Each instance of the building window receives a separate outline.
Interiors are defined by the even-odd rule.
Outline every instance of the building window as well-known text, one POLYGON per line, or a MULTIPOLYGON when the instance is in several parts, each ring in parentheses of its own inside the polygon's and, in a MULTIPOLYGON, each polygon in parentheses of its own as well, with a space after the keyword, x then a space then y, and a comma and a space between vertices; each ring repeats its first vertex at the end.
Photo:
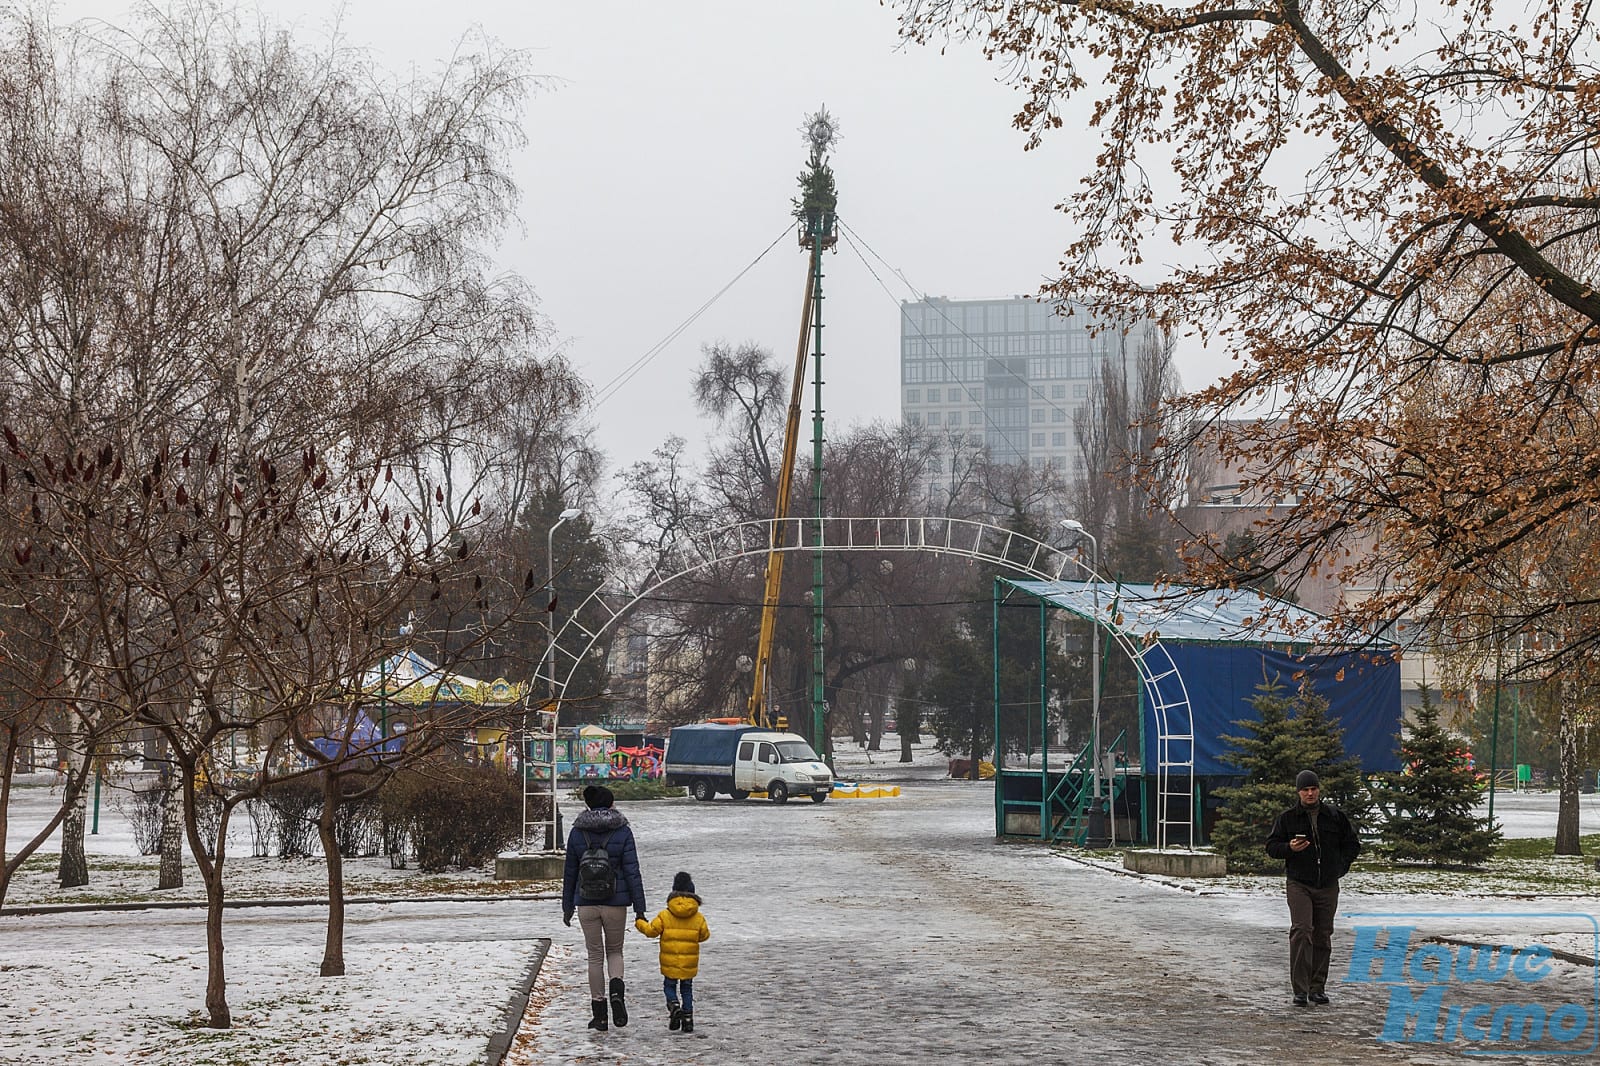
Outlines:
POLYGON ((907 421, 910 425, 917 426, 921 425, 922 421, 920 413, 914 412, 907 413, 907 421))
POLYGON ((941 457, 932 457, 929 461, 929 472, 933 474, 942 474, 943 470, 943 462, 941 457))
POLYGON ((1073 388, 1073 395, 1075 399, 1083 399, 1088 397, 1088 386, 1084 385, 1075 385, 1073 388))
POLYGON ((906 402, 912 404, 921 403, 921 390, 917 389, 908 389, 906 392, 906 402))
POLYGON ((1064 409, 1058 408, 1052 410, 1051 415, 1051 421, 1057 423, 1063 423, 1066 419, 1066 413, 1064 409))
POLYGON ((1056 384, 1051 386, 1051 399, 1062 399, 1066 398, 1066 386, 1063 384, 1056 384))
POLYGON ((1041 423, 1045 421, 1045 409, 1041 407, 1039 408, 1033 408, 1031 414, 1031 420, 1035 423, 1041 423))
POLYGON ((1051 435, 1051 443, 1053 447, 1063 447, 1066 443, 1066 434, 1063 432, 1053 432, 1051 435))
POLYGON ((939 389, 929 388, 926 393, 928 403, 938 403, 941 399, 941 393, 939 389))
POLYGON ((936 426, 941 424, 941 413, 937 411, 928 412, 927 419, 927 424, 931 426, 936 426))
POLYGON ((1032 433, 1032 446, 1035 447, 1040 448, 1044 447, 1045 441, 1045 434, 1041 433, 1032 433))
POLYGON ((970 410, 968 413, 968 425, 974 425, 981 424, 983 420, 982 410, 970 410))

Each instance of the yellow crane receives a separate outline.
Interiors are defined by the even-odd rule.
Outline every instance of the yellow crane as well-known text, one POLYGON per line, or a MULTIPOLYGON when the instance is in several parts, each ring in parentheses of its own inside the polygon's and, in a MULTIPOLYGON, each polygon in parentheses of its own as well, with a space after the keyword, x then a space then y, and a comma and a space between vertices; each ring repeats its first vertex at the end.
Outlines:
POLYGON ((786 727, 786 722, 774 722, 763 704, 781 586, 785 554, 782 550, 786 542, 786 520, 789 510, 794 464, 796 456, 805 380, 805 369, 814 290, 813 272, 808 271, 793 375, 791 379, 791 395, 786 417, 784 443, 778 481, 772 537, 766 568, 763 604, 751 693, 745 720, 752 725, 786 727))

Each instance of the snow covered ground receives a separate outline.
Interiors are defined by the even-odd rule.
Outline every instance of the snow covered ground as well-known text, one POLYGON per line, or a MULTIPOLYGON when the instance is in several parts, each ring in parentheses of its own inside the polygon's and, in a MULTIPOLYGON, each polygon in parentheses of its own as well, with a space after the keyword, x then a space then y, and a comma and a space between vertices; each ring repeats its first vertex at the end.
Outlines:
MULTIPOLYGON (((603 1034, 590 1032, 580 933, 562 926, 554 900, 372 904, 351 908, 346 979, 316 978, 324 911, 316 906, 230 910, 225 919, 235 1029, 222 1034, 195 1027, 205 978, 202 910, 0 916, 0 1063, 256 1064, 268 1062, 400 1066, 479 1062, 543 936, 553 941, 507 1063, 517 1066, 577 1063, 925 1063, 930 1059, 1014 1063, 1164 1060, 1187 1063, 1450 1062, 1467 1058, 1462 1047, 1380 1044, 1385 999, 1379 985, 1339 983, 1332 1008, 1296 1012, 1287 1005, 1282 889, 1268 881, 1198 893, 1110 872, 1036 845, 994 843, 992 784, 945 780, 945 758, 922 748, 913 764, 898 764, 898 743, 889 737, 878 754, 838 742, 840 777, 901 785, 900 798, 832 800, 824 805, 675 800, 622 804, 637 832, 652 913, 679 868, 694 874, 711 928, 696 989, 696 1034, 667 1032, 654 943, 629 933, 627 953, 632 1025, 603 1034)), ((1342 897, 1334 970, 1348 958, 1353 912, 1443 911, 1429 931, 1470 940, 1514 932, 1579 954, 1596 955, 1571 921, 1532 916, 1544 911, 1596 913, 1600 895, 1551 901, 1405 895, 1355 879, 1342 897), (1489 910, 1514 912, 1495 923, 1471 915, 1489 910)), ((233 894, 320 895, 320 864, 236 860, 233 894)), ((134 863, 132 838, 113 811, 102 809, 101 836, 89 838, 96 883, 109 879, 108 863, 134 863)), ((1554 794, 1497 795, 1495 814, 1528 826, 1554 825, 1554 794)), ((48 789, 25 788, 13 799, 12 841, 48 808, 48 789)), ((1595 969, 1561 962, 1548 991, 1587 995, 1595 969)), ((46 872, 30 875, 31 900, 60 898, 46 872)), ((148 867, 125 876, 129 893, 148 893, 148 867)), ((457 875, 471 893, 484 887, 483 873, 457 875)), ((1593 832, 1592 797, 1585 797, 1584 829, 1593 832)))

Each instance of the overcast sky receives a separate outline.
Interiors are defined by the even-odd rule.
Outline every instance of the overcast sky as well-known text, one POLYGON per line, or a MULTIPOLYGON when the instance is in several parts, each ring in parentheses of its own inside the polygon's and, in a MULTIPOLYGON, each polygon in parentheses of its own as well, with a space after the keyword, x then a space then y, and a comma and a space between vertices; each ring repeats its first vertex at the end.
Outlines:
MULTIPOLYGON (((806 263, 791 230, 790 203, 806 151, 799 129, 806 114, 825 104, 843 129, 832 160, 839 188, 841 218, 863 244, 842 241, 825 262, 825 400, 831 435, 854 422, 898 418, 898 301, 926 294, 976 299, 1034 292, 1053 271, 1071 235, 1055 206, 1092 162, 1097 140, 1067 128, 1028 154, 1009 120, 1022 99, 972 45, 952 45, 948 50, 900 45, 894 11, 872 0, 687 0, 673 3, 611 3, 594 0, 348 0, 340 21, 348 43, 369 47, 385 67, 429 70, 472 27, 533 56, 533 70, 550 81, 527 102, 529 146, 517 163, 525 229, 501 247, 504 264, 530 280, 562 347, 598 393, 613 388, 594 413, 597 439, 615 470, 643 457, 674 432, 698 444, 710 427, 693 412, 688 385, 705 343, 754 341, 790 363, 798 333, 806 263), (661 345, 780 236, 777 246, 697 319, 661 345), (661 346, 625 385, 616 380, 661 346)), ((334 16, 312 0, 265 0, 263 10, 315 40, 325 36, 334 16)), ((1187 385, 1215 376, 1219 368, 1180 348, 1179 365, 1187 385)), ((68 0, 59 12, 114 15, 125 6, 101 0, 68 0)))

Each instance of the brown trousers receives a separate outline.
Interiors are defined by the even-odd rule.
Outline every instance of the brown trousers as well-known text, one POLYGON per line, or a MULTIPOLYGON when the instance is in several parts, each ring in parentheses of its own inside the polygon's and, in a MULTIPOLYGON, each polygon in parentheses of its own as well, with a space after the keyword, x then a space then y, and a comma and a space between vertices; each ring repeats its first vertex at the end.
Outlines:
POLYGON ((591 1000, 603 1000, 607 998, 606 971, 611 978, 624 978, 623 943, 628 911, 626 906, 602 906, 584 905, 576 908, 576 914, 584 937, 588 964, 588 982, 591 1000))
POLYGON ((1338 883, 1322 888, 1315 888, 1289 879, 1286 883, 1291 923, 1289 934, 1290 973, 1293 992, 1299 994, 1324 991, 1330 965, 1333 928, 1339 893, 1338 883))

